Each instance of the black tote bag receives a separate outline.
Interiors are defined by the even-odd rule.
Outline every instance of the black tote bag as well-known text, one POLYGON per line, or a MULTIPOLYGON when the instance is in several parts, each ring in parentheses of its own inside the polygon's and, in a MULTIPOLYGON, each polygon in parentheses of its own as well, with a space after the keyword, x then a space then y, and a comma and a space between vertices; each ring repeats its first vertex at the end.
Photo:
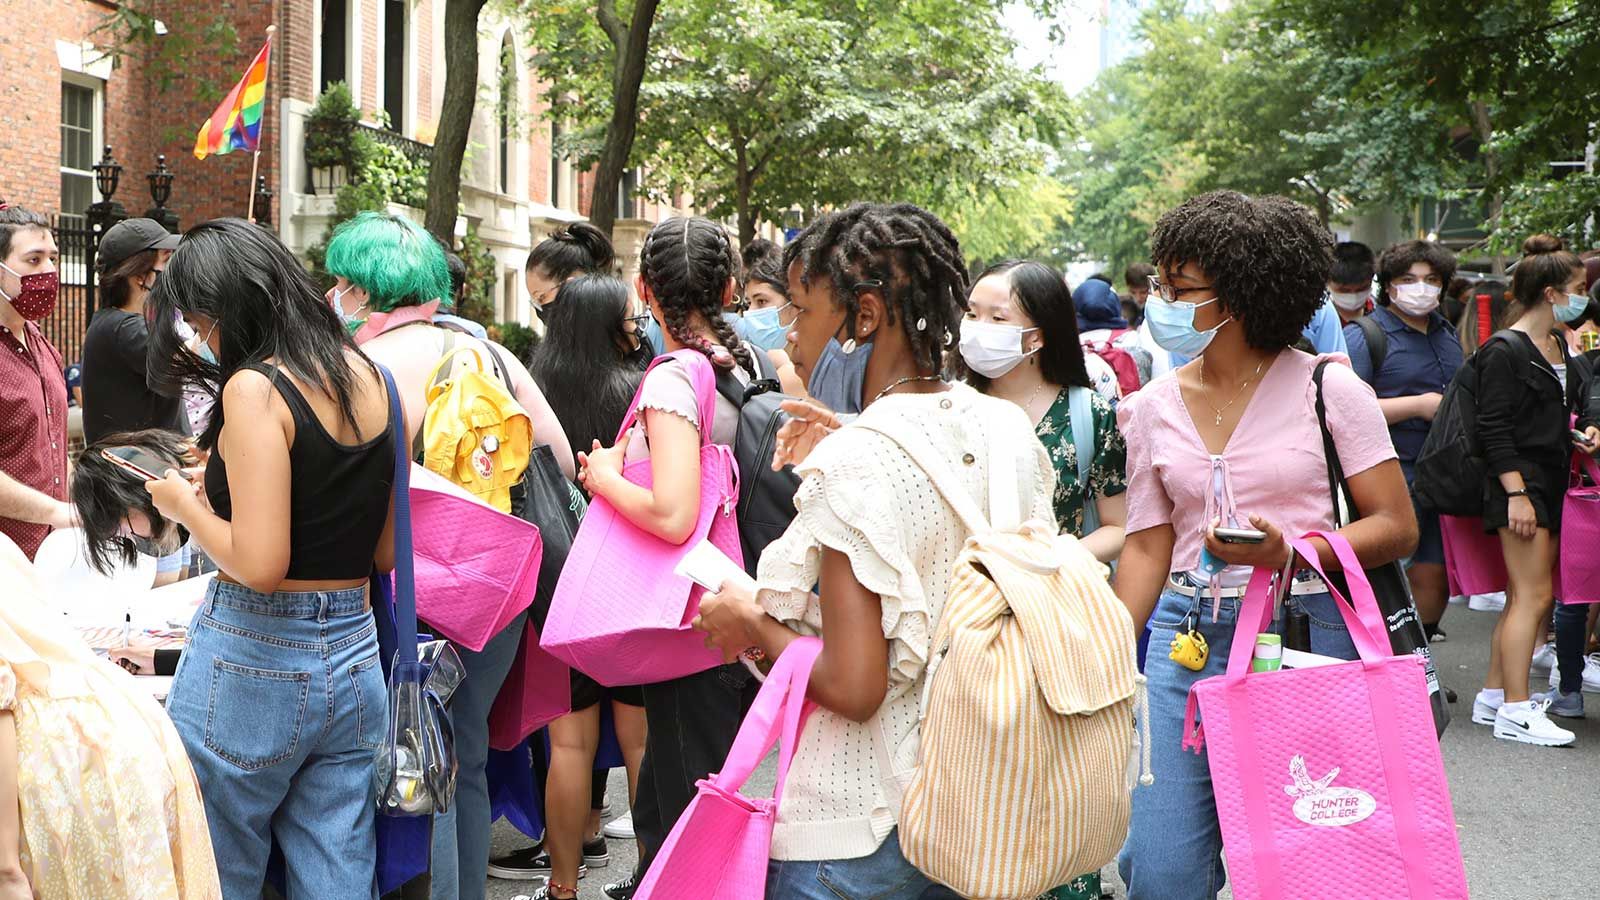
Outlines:
MULTIPOLYGON (((1437 675, 1427 637, 1414 603, 1405 571, 1399 562, 1395 561, 1365 570, 1386 623, 1392 651, 1397 655, 1416 654, 1426 659, 1426 677, 1437 736, 1442 736, 1450 721, 1450 711, 1437 675)), ((1329 489, 1333 504, 1335 529, 1361 518, 1350 492, 1327 420, 1323 386, 1324 371, 1330 362, 1322 361, 1315 367, 1313 379, 1316 389, 1316 407, 1328 469, 1329 489)), ((1335 588, 1348 596, 1348 588, 1339 572, 1330 572, 1335 588)))
POLYGON ((523 479, 511 489, 512 514, 539 527, 543 550, 535 597, 529 609, 532 619, 542 634, 557 582, 587 507, 587 503, 581 490, 564 476, 549 445, 538 445, 533 448, 523 479))

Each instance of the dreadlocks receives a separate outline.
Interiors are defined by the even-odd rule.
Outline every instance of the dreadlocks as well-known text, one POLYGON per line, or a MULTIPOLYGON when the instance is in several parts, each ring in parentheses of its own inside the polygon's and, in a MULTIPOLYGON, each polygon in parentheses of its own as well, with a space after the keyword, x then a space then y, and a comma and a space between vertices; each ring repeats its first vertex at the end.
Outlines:
POLYGON ((968 288, 967 268, 955 235, 938 217, 911 203, 892 204, 859 204, 819 219, 786 248, 785 265, 802 262, 802 279, 808 285, 812 277, 823 276, 830 281, 835 304, 845 309, 851 331, 859 308, 858 285, 878 281, 886 299, 889 322, 904 328, 920 366, 936 373, 944 369, 944 354, 959 328, 968 288))
POLYGON ((739 268, 727 231, 706 218, 667 218, 648 233, 641 251, 640 275, 660 306, 664 319, 662 326, 677 341, 702 352, 716 364, 726 369, 735 360, 753 375, 757 371, 753 360, 723 316, 723 301, 728 284, 739 268), (698 312, 717 339, 715 345, 694 331, 691 316, 698 312))

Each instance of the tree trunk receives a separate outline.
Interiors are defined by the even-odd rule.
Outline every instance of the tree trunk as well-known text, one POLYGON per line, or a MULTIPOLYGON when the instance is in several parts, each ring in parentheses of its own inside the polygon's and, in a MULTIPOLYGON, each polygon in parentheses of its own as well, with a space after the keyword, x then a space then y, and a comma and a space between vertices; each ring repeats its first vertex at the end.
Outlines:
MULTIPOLYGON (((1488 229, 1491 234, 1498 229, 1503 209, 1503 196, 1496 183, 1499 172, 1499 154, 1490 148, 1493 132, 1486 103, 1475 100, 1471 105, 1474 132, 1479 140, 1485 163, 1486 179, 1492 191, 1489 200, 1489 214, 1488 229)), ((1498 250, 1492 258, 1491 274, 1497 277, 1503 276, 1505 272, 1505 256, 1498 250)))
POLYGON ((735 193, 736 215, 740 247, 746 246, 754 240, 756 223, 750 205, 754 177, 749 170, 746 145, 741 144, 737 149, 736 157, 737 167, 735 174, 735 193))
POLYGON ((614 47, 612 114, 599 162, 589 216, 591 223, 609 237, 616 219, 619 184, 627 165, 636 133, 639 93, 645 69, 650 35, 659 0, 636 0, 631 21, 625 30, 616 13, 614 0, 599 0, 595 15, 614 47))
POLYGON ((486 0, 446 0, 444 35, 445 84, 427 184, 428 195, 424 221, 426 229, 448 246, 453 247, 455 225, 458 214, 462 165, 473 116, 478 84, 478 19, 486 0))

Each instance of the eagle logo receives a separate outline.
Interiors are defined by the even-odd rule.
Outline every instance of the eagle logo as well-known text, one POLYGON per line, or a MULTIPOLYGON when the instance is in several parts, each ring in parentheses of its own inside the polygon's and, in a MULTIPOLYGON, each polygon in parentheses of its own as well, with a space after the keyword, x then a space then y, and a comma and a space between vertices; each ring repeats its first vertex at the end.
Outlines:
POLYGON ((1292 809, 1294 816, 1304 823, 1320 827, 1342 827, 1356 824, 1370 817, 1377 809, 1376 799, 1368 792, 1355 788, 1332 786, 1341 771, 1341 767, 1335 767, 1318 779, 1311 779, 1304 755, 1295 755, 1288 764, 1292 783, 1283 787, 1285 793, 1294 800, 1292 809))
POLYGON ((1320 779, 1314 781, 1309 777, 1306 763, 1303 755, 1297 755, 1292 758, 1290 765, 1290 773, 1294 783, 1284 787, 1285 792, 1292 797, 1306 797, 1320 794, 1327 790, 1340 771, 1340 767, 1335 767, 1320 779))

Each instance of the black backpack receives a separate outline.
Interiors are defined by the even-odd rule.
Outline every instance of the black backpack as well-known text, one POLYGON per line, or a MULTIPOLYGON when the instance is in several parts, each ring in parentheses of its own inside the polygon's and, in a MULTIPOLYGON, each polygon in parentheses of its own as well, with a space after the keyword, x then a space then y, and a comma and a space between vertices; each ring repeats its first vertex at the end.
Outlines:
MULTIPOLYGON (((1444 393, 1415 464, 1413 490, 1422 507, 1444 514, 1470 517, 1481 516, 1488 470, 1477 435, 1477 410, 1479 382, 1478 357, 1481 347, 1457 372, 1444 393)), ((1528 356, 1523 342, 1504 332, 1491 336, 1490 341, 1505 341, 1520 358, 1528 356)))
POLYGON ((788 417, 778 407, 787 397, 782 394, 775 369, 766 355, 757 349, 754 354, 760 377, 745 387, 729 371, 718 372, 716 389, 740 411, 733 449, 739 472, 739 492, 737 515, 744 567, 753 577, 762 551, 786 530, 796 514, 793 498, 801 480, 791 470, 773 471, 771 467, 776 447, 777 431, 788 417))

